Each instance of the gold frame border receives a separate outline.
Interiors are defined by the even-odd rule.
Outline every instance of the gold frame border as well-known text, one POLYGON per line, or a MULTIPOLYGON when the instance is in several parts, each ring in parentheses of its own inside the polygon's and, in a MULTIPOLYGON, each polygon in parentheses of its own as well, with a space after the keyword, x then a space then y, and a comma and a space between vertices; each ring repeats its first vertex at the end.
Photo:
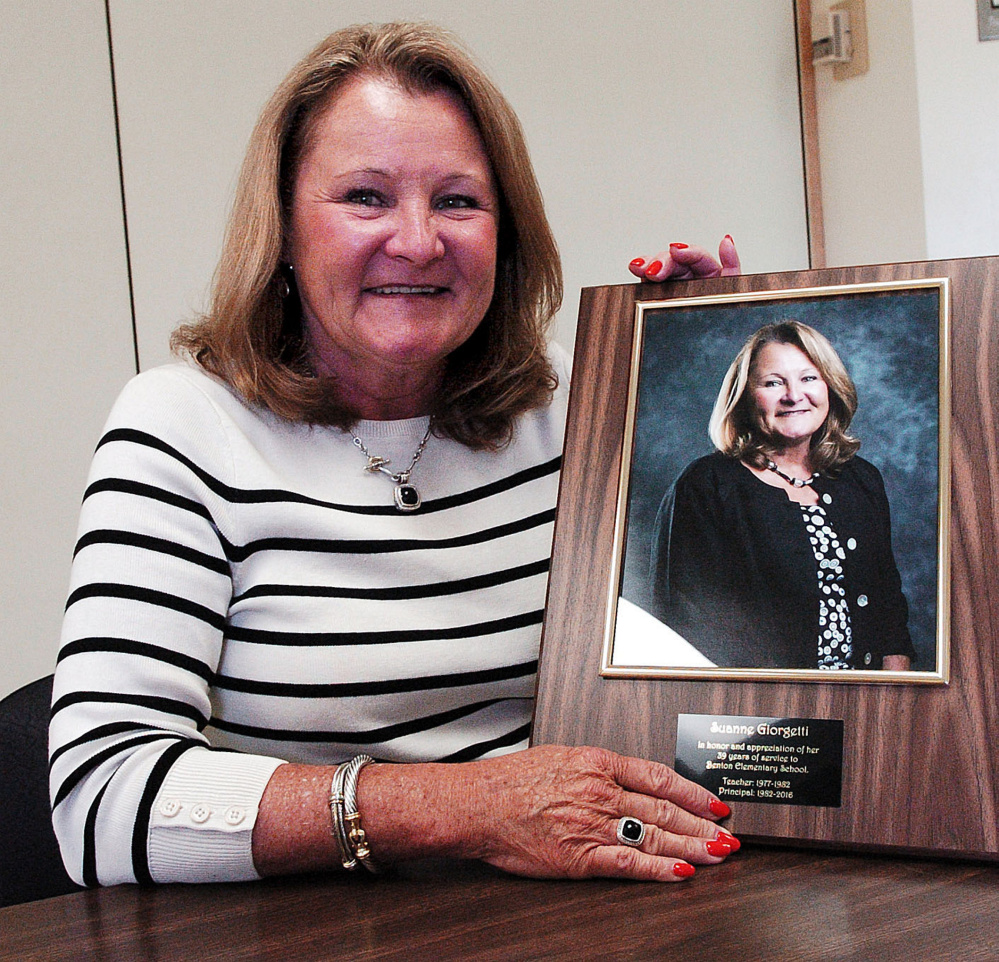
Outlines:
POLYGON ((743 681, 775 681, 842 684, 897 684, 948 685, 950 674, 950 576, 951 448, 950 278, 879 282, 695 297, 640 302, 636 303, 625 427, 621 448, 621 461, 603 639, 600 676, 612 678, 666 678, 680 680, 743 681), (937 288, 940 292, 938 333, 938 454, 936 671, 911 671, 859 670, 832 672, 813 669, 739 669, 614 665, 612 659, 626 527, 627 503, 632 457, 645 312, 670 308, 715 305, 770 300, 783 300, 922 289, 937 288))

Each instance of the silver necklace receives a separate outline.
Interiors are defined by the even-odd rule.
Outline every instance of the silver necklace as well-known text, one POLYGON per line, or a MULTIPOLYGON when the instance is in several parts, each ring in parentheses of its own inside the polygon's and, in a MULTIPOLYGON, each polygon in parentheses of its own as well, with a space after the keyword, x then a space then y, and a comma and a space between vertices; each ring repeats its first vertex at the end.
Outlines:
POLYGON ((394 499, 397 509, 402 512, 414 512, 422 505, 421 494, 414 484, 410 484, 410 475, 418 462, 431 435, 433 424, 431 417, 425 434, 419 443, 407 468, 399 472, 393 472, 387 467, 391 461, 378 455, 372 455, 358 436, 350 431, 353 443, 368 460, 364 470, 373 473, 379 472, 388 476, 395 484, 394 499))
POLYGON ((799 488, 810 486, 814 483, 815 479, 819 477, 819 472, 816 472, 809 477, 805 479, 794 478, 780 469, 774 461, 767 459, 766 464, 767 468, 789 483, 794 487, 799 488))

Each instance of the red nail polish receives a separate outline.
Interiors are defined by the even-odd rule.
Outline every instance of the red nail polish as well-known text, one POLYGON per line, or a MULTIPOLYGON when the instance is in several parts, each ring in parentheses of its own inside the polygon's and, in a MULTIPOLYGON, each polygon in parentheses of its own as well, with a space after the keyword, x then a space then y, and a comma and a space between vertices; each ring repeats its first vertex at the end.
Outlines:
POLYGON ((630 267, 634 268, 638 268, 644 264, 644 258, 639 257, 634 259, 630 263, 630 267))
POLYGON ((680 878, 688 878, 694 875, 696 870, 694 866, 688 863, 682 862, 676 862, 673 867, 673 871, 674 875, 680 878))
POLYGON ((721 830, 716 837, 716 840, 722 841, 729 845, 733 852, 738 851, 741 847, 741 842, 734 836, 729 833, 721 830))
POLYGON ((663 266, 662 262, 658 260, 654 260, 653 262, 649 264, 645 271, 646 275, 656 274, 661 270, 663 266))
POLYGON ((733 851, 732 847, 726 842, 721 840, 713 840, 706 843, 706 849, 709 855, 716 856, 727 856, 733 851))
POLYGON ((671 243, 670 246, 671 249, 677 249, 679 250, 688 249, 689 245, 682 243, 671 243))
POLYGON ((734 243, 734 241, 731 235, 729 234, 725 234, 725 239, 729 240, 729 241, 734 243))
POLYGON ((730 807, 725 803, 719 800, 712 800, 709 807, 711 812, 716 816, 720 818, 728 817, 731 813, 730 807))

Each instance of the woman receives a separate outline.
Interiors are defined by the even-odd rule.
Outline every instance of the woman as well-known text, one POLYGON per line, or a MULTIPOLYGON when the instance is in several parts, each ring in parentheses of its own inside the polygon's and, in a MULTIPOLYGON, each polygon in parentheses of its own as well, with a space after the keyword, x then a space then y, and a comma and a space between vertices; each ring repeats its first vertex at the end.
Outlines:
POLYGON ((710 420, 709 433, 718 451, 689 464, 664 498, 653 535, 652 582, 654 613, 719 667, 908 670, 914 652, 907 626, 907 606, 892 551, 888 502, 879 470, 855 454, 861 443, 847 433, 858 403, 855 387, 833 346, 817 331, 795 320, 761 327, 742 347, 725 376, 710 420))
POLYGON ((493 85, 447 37, 429 27, 398 24, 347 29, 331 36, 289 74, 265 109, 250 142, 207 317, 180 331, 175 341, 194 361, 142 373, 124 390, 98 448, 85 498, 55 684, 51 738, 53 818, 70 873, 81 882, 234 880, 435 855, 479 858, 514 872, 538 876, 614 875, 677 881, 731 853, 739 843, 715 824, 728 806, 663 766, 595 749, 527 748, 569 375, 564 355, 546 350, 544 331, 562 296, 559 262, 516 117, 493 85))

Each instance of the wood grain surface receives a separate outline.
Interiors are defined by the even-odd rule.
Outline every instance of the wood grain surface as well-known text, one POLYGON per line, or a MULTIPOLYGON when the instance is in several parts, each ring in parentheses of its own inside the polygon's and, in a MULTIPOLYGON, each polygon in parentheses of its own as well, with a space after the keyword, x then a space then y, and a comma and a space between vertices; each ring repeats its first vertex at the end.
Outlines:
POLYGON ((673 764, 679 713, 844 719, 843 805, 837 808, 738 803, 731 828, 747 836, 995 859, 999 856, 999 695, 994 674, 999 657, 999 306, 999 258, 977 258, 712 279, 678 284, 634 284, 585 289, 581 299, 568 428, 535 712, 534 743, 594 744, 673 764), (636 300, 943 277, 951 277, 951 678, 948 686, 624 679, 599 676, 636 300))
POLYGON ((518 879, 473 863, 419 863, 376 878, 335 875, 222 885, 124 886, 95 890, 0 910, 0 959, 21 962, 138 962, 145 960, 214 962, 344 960, 482 960, 498 962, 521 960, 623 960, 729 960, 733 962, 837 962, 864 960, 883 962, 972 962, 995 959, 994 933, 999 930, 999 867, 993 866, 746 847, 721 865, 702 869, 681 885, 606 881, 558 882, 518 879))

